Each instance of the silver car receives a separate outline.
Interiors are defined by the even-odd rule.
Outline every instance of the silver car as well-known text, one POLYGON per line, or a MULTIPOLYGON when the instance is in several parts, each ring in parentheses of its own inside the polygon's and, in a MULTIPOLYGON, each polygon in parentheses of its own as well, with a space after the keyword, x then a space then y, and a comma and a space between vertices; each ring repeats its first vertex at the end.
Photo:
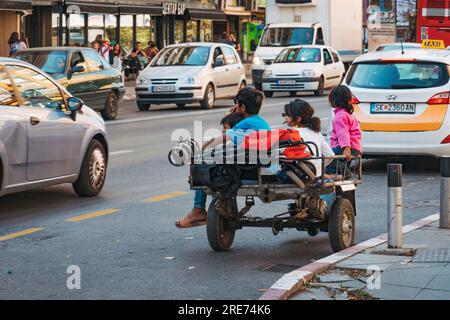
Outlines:
POLYGON ((180 110, 187 104, 200 102, 202 109, 212 109, 215 99, 234 98, 239 90, 246 86, 245 70, 240 58, 235 49, 228 44, 212 43, 184 43, 165 47, 152 61, 150 65, 140 73, 136 81, 136 97, 138 109, 142 111, 149 110, 151 104, 166 104, 175 103, 180 110))
POLYGON ((96 112, 84 105, 80 99, 72 96, 49 76, 30 64, 13 59, 0 58, 0 195, 63 183, 72 183, 75 191, 80 196, 96 196, 103 188, 107 169, 108 149, 104 122, 96 112))

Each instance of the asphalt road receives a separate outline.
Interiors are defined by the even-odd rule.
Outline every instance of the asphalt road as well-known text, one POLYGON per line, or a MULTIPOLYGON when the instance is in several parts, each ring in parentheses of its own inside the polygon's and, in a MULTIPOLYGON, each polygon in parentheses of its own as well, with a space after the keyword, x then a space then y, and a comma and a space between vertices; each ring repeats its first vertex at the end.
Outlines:
MULTIPOLYGON (((204 129, 217 128, 222 115, 231 105, 231 101, 217 101, 215 109, 204 111, 195 106, 180 110, 170 106, 161 106, 148 112, 138 112, 133 100, 123 101, 119 119, 107 124, 111 154, 106 185, 101 195, 93 199, 78 199, 69 184, 0 197, 0 299, 256 299, 285 273, 332 253, 326 233, 313 237, 295 230, 283 231, 276 238, 269 229, 245 229, 237 232, 232 252, 216 253, 209 248, 204 227, 185 230, 175 229, 174 222, 191 210, 193 198, 187 183, 188 168, 174 168, 167 162, 167 153, 175 143, 170 140, 176 129, 186 129, 193 133, 194 121, 201 121, 204 129), (81 271, 81 289, 69 290, 66 285, 67 268, 72 265, 79 266, 81 271), (14 233, 22 231, 29 234, 15 237, 14 233)), ((439 163, 435 159, 422 157, 367 160, 364 164, 364 184, 357 190, 357 243, 386 231, 386 163, 397 162, 404 163, 404 184, 405 224, 439 211, 439 163)), ((272 126, 281 125, 282 105, 292 98, 285 96, 276 96, 265 101, 262 114, 272 126)), ((251 215, 266 216, 285 211, 288 201, 267 205, 257 204, 251 215)), ((325 123, 331 114, 327 99, 306 96, 325 123)))

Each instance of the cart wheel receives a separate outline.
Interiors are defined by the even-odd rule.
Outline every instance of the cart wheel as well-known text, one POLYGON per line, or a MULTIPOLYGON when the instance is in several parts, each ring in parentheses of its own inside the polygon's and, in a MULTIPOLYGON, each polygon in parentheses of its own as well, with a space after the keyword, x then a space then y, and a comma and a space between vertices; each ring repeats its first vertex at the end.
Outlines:
POLYGON ((235 229, 227 228, 227 219, 216 210, 215 205, 215 200, 210 205, 208 210, 207 219, 207 237, 211 248, 216 251, 226 251, 230 249, 233 243, 235 234, 235 229))
POLYGON ((332 207, 329 219, 329 238, 331 246, 334 252, 338 252, 352 246, 354 242, 355 228, 355 220, 354 209, 352 203, 348 199, 342 198, 338 198, 335 202, 332 207))

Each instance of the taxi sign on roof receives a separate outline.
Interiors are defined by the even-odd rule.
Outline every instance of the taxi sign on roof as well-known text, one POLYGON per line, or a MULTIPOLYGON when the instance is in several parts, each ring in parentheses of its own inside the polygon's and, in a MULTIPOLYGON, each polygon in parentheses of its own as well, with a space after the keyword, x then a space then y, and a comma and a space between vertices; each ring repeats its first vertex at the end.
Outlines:
POLYGON ((438 40, 426 39, 428 40, 423 40, 422 44, 422 48, 431 49, 439 49, 443 50, 446 48, 443 40, 438 40))

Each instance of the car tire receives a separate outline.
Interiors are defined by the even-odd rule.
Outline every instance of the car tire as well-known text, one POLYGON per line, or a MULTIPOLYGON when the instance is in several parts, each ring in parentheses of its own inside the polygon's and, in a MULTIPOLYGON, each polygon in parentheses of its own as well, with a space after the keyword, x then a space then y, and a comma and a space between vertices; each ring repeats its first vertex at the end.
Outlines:
POLYGON ((151 105, 149 104, 139 103, 138 101, 137 106, 139 111, 148 111, 150 109, 151 105))
POLYGON ((105 107, 101 112, 102 118, 105 120, 113 120, 117 118, 118 113, 119 109, 118 98, 116 94, 112 91, 108 94, 108 95, 105 102, 105 107))
POLYGON ((274 92, 272 91, 264 91, 264 93, 265 97, 269 98, 273 97, 274 92))
POLYGON ((205 90, 204 97, 203 99, 200 103, 202 109, 212 109, 214 104, 215 98, 214 88, 213 88, 212 84, 208 84, 205 90))
POLYGON ((77 181, 72 186, 79 197, 90 197, 97 196, 101 191, 105 182, 107 166, 107 157, 105 148, 102 143, 94 139, 90 144, 86 151, 77 181))
POLYGON ((317 96, 323 96, 324 92, 324 79, 322 75, 319 81, 318 89, 314 91, 314 95, 317 96))

